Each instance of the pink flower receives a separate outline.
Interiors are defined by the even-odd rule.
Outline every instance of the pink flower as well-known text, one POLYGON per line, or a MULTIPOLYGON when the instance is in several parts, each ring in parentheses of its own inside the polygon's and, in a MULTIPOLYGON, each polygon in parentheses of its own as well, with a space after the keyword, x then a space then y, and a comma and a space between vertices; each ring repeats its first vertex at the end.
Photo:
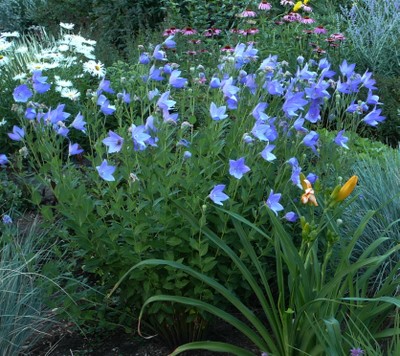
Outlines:
POLYGON ((178 29, 174 27, 171 27, 171 28, 164 30, 163 35, 164 36, 170 36, 180 32, 181 30, 178 29))
POLYGON ((341 33, 335 33, 331 35, 330 38, 335 41, 342 41, 346 39, 344 35, 341 33))
POLYGON ((306 24, 310 24, 315 22, 315 20, 307 16, 303 17, 300 21, 301 23, 306 24))
POLYGON ((243 18, 251 17, 255 17, 257 16, 256 12, 249 9, 247 9, 244 11, 240 14, 239 13, 239 17, 245 17, 243 18))
POLYGON ((235 49, 232 47, 228 45, 227 45, 222 48, 221 49, 222 52, 234 52, 235 49))
POLYGON ((205 37, 210 37, 218 35, 221 33, 221 30, 216 28, 211 28, 206 30, 205 31, 203 34, 205 37))
POLYGON ((284 16, 283 15, 283 20, 287 22, 300 22, 302 18, 300 14, 292 12, 288 14, 284 16))
POLYGON ((246 30, 246 33, 250 35, 253 35, 259 33, 259 29, 255 28, 250 28, 246 30))
POLYGON ((316 34, 326 34, 327 32, 327 30, 322 26, 317 26, 314 30, 313 32, 316 34))
POLYGON ((187 27, 183 29, 182 28, 181 33, 184 35, 193 35, 197 33, 197 30, 194 29, 190 27, 187 27))
POLYGON ((308 12, 309 13, 313 11, 311 7, 309 6, 307 6, 303 4, 302 9, 304 12, 308 12))
POLYGON ((258 6, 258 9, 261 10, 270 10, 272 7, 272 5, 266 1, 264 0, 262 0, 258 6))

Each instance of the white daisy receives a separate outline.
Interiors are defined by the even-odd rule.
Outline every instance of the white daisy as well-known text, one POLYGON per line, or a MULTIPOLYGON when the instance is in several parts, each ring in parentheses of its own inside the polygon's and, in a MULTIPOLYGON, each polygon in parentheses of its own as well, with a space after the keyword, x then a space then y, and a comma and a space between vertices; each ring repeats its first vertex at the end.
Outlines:
POLYGON ((13 80, 17 81, 21 81, 27 78, 27 77, 26 73, 20 73, 16 75, 13 78, 13 80))
POLYGON ((0 34, 0 37, 6 38, 7 37, 16 37, 16 38, 20 37, 20 34, 16 31, 12 32, 4 32, 0 34))
POLYGON ((0 54, 0 67, 7 65, 10 61, 9 57, 5 56, 4 56, 0 54))
POLYGON ((67 98, 74 101, 78 99, 80 97, 80 93, 77 89, 71 88, 63 88, 61 91, 61 97, 67 98))
POLYGON ((66 23, 60 22, 60 27, 61 27, 68 30, 72 30, 74 28, 75 24, 70 23, 66 23))
POLYGON ((69 50, 69 46, 66 44, 61 44, 58 46, 58 50, 61 52, 64 52, 69 50))
POLYGON ((56 77, 56 85, 62 87, 72 87, 73 85, 73 84, 70 80, 66 80, 60 79, 58 76, 58 80, 56 77))
POLYGON ((15 51, 15 53, 24 54, 29 52, 29 50, 27 46, 20 46, 22 47, 18 47, 15 51))
POLYGON ((93 76, 98 77, 100 78, 105 76, 106 71, 103 64, 99 61, 97 62, 93 60, 89 60, 89 61, 84 63, 83 66, 83 70, 93 76))
POLYGON ((9 49, 13 44, 14 43, 3 40, 0 39, 0 51, 4 51, 9 49))

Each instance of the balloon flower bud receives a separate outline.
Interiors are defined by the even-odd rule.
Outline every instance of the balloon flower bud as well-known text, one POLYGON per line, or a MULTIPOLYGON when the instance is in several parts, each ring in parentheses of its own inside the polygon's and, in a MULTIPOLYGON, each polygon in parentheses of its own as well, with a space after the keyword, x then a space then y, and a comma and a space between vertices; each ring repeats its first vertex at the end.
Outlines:
POLYGON ((337 194, 336 199, 338 202, 342 201, 350 195, 353 191, 356 186, 358 181, 358 177, 354 175, 342 186, 337 194))

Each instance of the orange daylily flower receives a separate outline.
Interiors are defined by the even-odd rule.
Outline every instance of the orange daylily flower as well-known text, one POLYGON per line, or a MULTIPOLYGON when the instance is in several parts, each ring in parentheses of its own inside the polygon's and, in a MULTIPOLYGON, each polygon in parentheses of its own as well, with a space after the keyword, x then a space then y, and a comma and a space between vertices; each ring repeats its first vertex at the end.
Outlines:
POLYGON ((358 177, 354 175, 342 186, 337 194, 336 198, 335 200, 339 202, 340 201, 342 201, 350 195, 356 186, 358 181, 358 177))
POLYGON ((311 184, 307 179, 300 180, 305 192, 304 193, 301 197, 301 202, 304 204, 309 203, 315 206, 318 206, 315 195, 314 196, 314 191, 311 184))

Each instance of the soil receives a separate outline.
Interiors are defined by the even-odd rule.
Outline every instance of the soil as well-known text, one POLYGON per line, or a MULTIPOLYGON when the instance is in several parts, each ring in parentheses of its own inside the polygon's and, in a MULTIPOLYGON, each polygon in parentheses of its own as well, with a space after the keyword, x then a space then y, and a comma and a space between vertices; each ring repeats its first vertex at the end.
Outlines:
MULTIPOLYGON (((50 334, 42 339, 40 343, 26 355, 31 356, 119 356, 166 356, 171 352, 161 340, 157 337, 150 339, 141 338, 136 335, 130 335, 123 332, 113 334, 102 337, 85 338, 81 334, 71 331, 72 325, 64 324, 52 330, 50 334)), ((217 321, 210 329, 208 340, 211 340, 231 343, 242 347, 253 352, 256 356, 262 353, 247 338, 231 326, 221 321, 217 321)), ((185 353, 181 355, 192 356, 230 355, 229 354, 204 351, 199 350, 185 353)))

